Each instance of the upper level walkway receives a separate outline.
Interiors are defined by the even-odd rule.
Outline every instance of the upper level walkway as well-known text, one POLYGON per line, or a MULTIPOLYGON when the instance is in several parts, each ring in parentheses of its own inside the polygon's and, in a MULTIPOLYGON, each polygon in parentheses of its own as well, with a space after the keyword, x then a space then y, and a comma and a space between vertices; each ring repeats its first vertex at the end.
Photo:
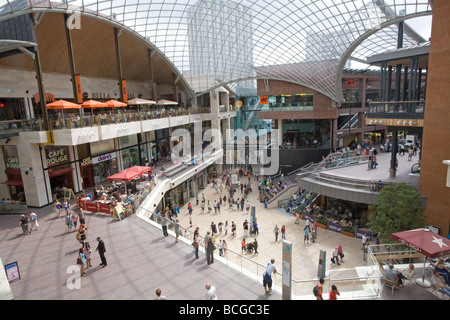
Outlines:
POLYGON ((420 174, 416 173, 411 173, 411 167, 419 162, 419 155, 412 156, 411 161, 407 154, 403 155, 397 154, 398 166, 395 177, 390 176, 391 153, 378 150, 377 159, 378 166, 370 170, 368 161, 363 162, 355 165, 329 169, 315 170, 311 172, 307 172, 298 176, 299 186, 304 189, 320 194, 340 199, 369 204, 377 202, 378 196, 377 189, 373 186, 380 181, 385 185, 389 183, 404 183, 418 187, 420 174))

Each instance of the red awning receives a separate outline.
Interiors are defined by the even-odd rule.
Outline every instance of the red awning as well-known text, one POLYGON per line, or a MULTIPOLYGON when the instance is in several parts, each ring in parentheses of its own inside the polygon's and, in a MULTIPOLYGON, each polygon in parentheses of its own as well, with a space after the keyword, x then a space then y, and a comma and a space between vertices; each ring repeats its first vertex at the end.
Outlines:
POLYGON ((6 184, 10 186, 23 186, 23 184, 22 180, 7 180, 9 181, 1 182, 1 184, 6 184))
POLYGON ((108 181, 130 181, 141 176, 143 174, 152 170, 152 168, 151 167, 141 166, 133 166, 118 173, 108 177, 107 178, 108 181))
POLYGON ((391 235, 393 239, 411 248, 429 258, 434 258, 440 256, 444 256, 450 254, 450 240, 432 232, 427 229, 420 228, 418 229, 394 233, 391 235))
POLYGON ((74 170, 73 168, 69 168, 62 170, 58 171, 51 168, 49 168, 49 177, 51 178, 62 175, 63 174, 69 173, 73 170, 74 170))

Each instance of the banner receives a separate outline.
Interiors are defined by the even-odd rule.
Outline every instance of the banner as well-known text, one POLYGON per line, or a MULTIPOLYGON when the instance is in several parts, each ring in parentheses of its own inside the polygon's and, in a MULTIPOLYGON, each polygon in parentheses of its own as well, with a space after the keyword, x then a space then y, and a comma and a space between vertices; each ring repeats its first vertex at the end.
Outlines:
POLYGON ((76 98, 75 96, 76 101, 74 102, 81 104, 83 101, 83 95, 81 85, 80 75, 78 74, 76 74, 74 75, 76 87, 76 98))
POLYGON ((123 101, 121 102, 127 103, 128 101, 127 91, 126 80, 122 80, 121 85, 122 83, 122 91, 123 101))
POLYGON ((329 222, 328 224, 328 228, 329 230, 337 232, 342 233, 342 226, 341 224, 329 222))
POLYGON ((267 105, 268 103, 268 96, 261 96, 260 99, 260 104, 263 105, 267 105))

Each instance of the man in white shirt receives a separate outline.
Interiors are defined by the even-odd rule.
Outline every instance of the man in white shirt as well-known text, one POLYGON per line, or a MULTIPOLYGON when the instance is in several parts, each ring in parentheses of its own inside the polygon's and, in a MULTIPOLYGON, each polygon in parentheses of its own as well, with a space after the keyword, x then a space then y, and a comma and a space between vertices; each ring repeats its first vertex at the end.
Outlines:
POLYGON ((205 286, 205 287, 207 291, 205 295, 206 300, 217 300, 216 288, 209 283, 208 282, 205 286))
POLYGON ((272 281, 272 273, 276 273, 277 272, 276 268, 274 264, 275 263, 275 259, 271 259, 271 260, 268 264, 265 271, 263 280, 263 284, 265 291, 266 294, 270 294, 271 293, 272 281))

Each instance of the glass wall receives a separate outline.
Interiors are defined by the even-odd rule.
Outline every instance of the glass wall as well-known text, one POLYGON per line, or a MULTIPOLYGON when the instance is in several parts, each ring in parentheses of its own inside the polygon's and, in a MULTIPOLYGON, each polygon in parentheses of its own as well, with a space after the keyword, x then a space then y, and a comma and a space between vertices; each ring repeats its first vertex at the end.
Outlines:
POLYGON ((313 110, 313 94, 303 93, 298 94, 290 94, 274 96, 269 96, 267 100, 268 103, 262 105, 262 110, 268 110, 275 109, 279 110, 298 111, 304 110, 305 111, 309 111, 313 110))

